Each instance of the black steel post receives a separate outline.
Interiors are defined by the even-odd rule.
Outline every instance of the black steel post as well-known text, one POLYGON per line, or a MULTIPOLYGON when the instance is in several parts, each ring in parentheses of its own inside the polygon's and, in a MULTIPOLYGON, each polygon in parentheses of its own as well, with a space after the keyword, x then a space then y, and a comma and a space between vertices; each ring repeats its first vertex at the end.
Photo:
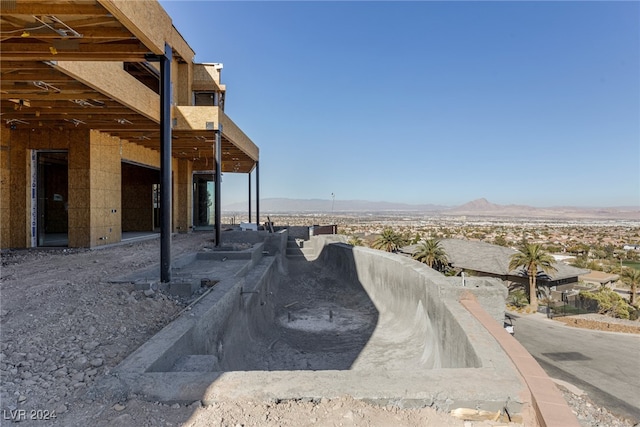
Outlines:
POLYGON ((252 190, 251 185, 251 172, 249 172, 248 175, 248 223, 251 223, 252 216, 252 212, 251 210, 252 206, 251 201, 252 190))
POLYGON ((172 217, 172 188, 171 147, 172 143, 171 124, 171 71, 172 49, 169 45, 165 44, 165 54, 160 57, 161 86, 160 91, 160 133, 161 145, 160 149, 161 165, 161 196, 160 205, 161 211, 160 215, 161 219, 161 282, 171 282, 171 249, 172 217))
POLYGON ((256 169, 255 167, 256 173, 256 219, 257 229, 259 229, 260 225, 260 195, 259 174, 259 161, 256 161, 256 169))
POLYGON ((215 172, 216 172, 215 181, 215 232, 215 246, 219 247, 221 243, 221 181, 222 157, 221 140, 222 124, 218 123, 218 130, 216 131, 215 150, 216 167, 215 172))

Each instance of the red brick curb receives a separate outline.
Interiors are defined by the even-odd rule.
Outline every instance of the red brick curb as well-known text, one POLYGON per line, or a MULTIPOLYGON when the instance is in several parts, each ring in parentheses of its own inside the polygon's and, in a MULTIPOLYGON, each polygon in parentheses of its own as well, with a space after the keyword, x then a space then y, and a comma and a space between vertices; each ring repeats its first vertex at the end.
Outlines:
POLYGON ((509 357, 526 382, 532 397, 532 401, 538 423, 543 427, 580 427, 578 420, 551 379, 524 347, 504 329, 502 325, 489 315, 476 300, 474 296, 469 294, 462 297, 460 302, 488 331, 498 342, 509 357))

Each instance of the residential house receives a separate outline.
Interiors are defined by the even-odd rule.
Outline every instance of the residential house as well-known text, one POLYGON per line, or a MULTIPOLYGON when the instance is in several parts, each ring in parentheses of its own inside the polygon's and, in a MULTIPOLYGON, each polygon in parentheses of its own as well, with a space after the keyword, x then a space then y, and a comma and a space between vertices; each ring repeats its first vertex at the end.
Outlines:
MULTIPOLYGON (((448 258, 450 266, 476 276, 494 277, 502 280, 508 285, 519 284, 528 287, 528 275, 523 269, 511 270, 509 266, 511 258, 517 251, 511 248, 490 244, 485 242, 457 239, 442 239, 440 243, 448 258)), ((591 270, 582 269, 567 265, 561 262, 556 262, 552 265, 558 270, 548 274, 542 271, 537 274, 537 287, 545 287, 552 291, 561 292, 579 287, 579 275, 586 274, 591 270)), ((416 244, 403 248, 402 252, 412 255, 418 249, 416 244)))

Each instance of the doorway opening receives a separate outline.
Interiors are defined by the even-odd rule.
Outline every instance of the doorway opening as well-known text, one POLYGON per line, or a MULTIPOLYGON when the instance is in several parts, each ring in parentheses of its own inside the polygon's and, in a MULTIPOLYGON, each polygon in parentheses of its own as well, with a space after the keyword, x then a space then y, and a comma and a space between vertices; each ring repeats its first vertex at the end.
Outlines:
POLYGON ((193 230, 213 230, 215 222, 214 190, 214 177, 212 173, 194 173, 193 178, 193 230))
POLYGON ((35 156, 36 164, 36 191, 37 205, 35 213, 36 221, 36 238, 38 247, 68 247, 68 193, 68 152, 53 152, 37 151, 35 156))
POLYGON ((122 240, 141 237, 159 232, 160 222, 160 173, 158 169, 128 162, 121 162, 121 214, 122 240))

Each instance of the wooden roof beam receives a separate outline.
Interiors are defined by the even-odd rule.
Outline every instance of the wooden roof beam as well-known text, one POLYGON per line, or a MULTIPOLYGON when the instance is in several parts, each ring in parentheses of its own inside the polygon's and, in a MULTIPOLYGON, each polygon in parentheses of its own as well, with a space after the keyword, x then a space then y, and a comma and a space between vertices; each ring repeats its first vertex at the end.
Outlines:
POLYGON ((83 84, 74 80, 68 80, 66 81, 58 80, 54 82, 47 80, 38 80, 20 81, 14 82, 3 79, 0 83, 0 90, 7 93, 24 94, 33 93, 35 94, 44 92, 47 93, 59 93, 68 90, 85 90, 88 88, 83 84))
POLYGON ((120 41, 109 44, 89 43, 84 43, 84 39, 55 40, 35 43, 27 38, 16 42, 6 42, 2 44, 2 60, 6 61, 13 56, 20 54, 25 55, 47 53, 51 60, 56 60, 60 56, 67 53, 72 54, 82 53, 87 60, 90 60, 92 54, 112 54, 111 61, 121 61, 120 55, 129 56, 133 53, 139 53, 144 54, 149 52, 138 40, 120 41))
POLYGON ((37 100, 46 101, 55 101, 79 99, 112 100, 111 98, 105 95, 95 92, 93 89, 87 88, 83 90, 66 91, 62 93, 40 92, 36 93, 20 94, 25 96, 18 96, 18 94, 6 93, 0 93, 0 100, 7 100, 17 98, 29 99, 31 101, 37 100))
POLYGON ((11 73, 3 73, 3 82, 21 82, 44 81, 49 83, 56 82, 72 82, 73 78, 50 68, 49 69, 29 70, 19 71, 17 70, 11 73))
MULTIPOLYGON (((33 22, 18 18, 14 16, 7 15, 6 12, 0 16, 0 27, 3 32, 15 30, 22 30, 35 24, 33 22), (6 28, 6 26, 1 23, 6 22, 12 26, 12 28, 6 28)), ((9 37, 15 37, 20 36, 20 31, 14 33, 9 37)))
POLYGON ((106 94, 114 100, 159 124, 160 118, 159 95, 154 92, 124 70, 121 62, 95 62, 91 61, 75 62, 59 61, 56 65, 57 69, 101 93, 106 94))
MULTIPOLYGON (((24 54, 16 54, 6 55, 2 51, 2 59, 12 61, 21 60, 44 61, 51 61, 55 60, 64 61, 82 61, 90 58, 93 61, 101 61, 108 62, 114 60, 114 53, 93 53, 71 52, 58 52, 55 56, 49 53, 43 51, 41 52, 35 52, 24 54)), ((128 52, 117 54, 117 59, 127 62, 143 62, 147 60, 142 52, 128 52)))
POLYGON ((49 1, 31 1, 17 0, 15 6, 13 6, 3 4, 3 13, 15 15, 60 15, 73 16, 96 15, 108 15, 109 12, 103 7, 95 2, 94 4, 88 3, 84 4, 74 3, 64 3, 60 2, 56 3, 49 1))
POLYGON ((174 110, 177 123, 175 127, 175 131, 188 130, 214 130, 218 128, 218 124, 223 124, 223 137, 225 138, 247 155, 254 160, 258 160, 259 156, 259 149, 229 117, 218 107, 179 106, 175 106, 174 110), (207 128, 211 125, 211 129, 207 128))
POLYGON ((243 131, 222 111, 220 111, 220 122, 223 126, 222 130, 222 134, 237 147, 245 153, 252 159, 257 161, 259 158, 259 149, 243 131))
MULTIPOLYGON (((84 29, 81 33, 83 37, 79 40, 96 40, 107 39, 130 40, 136 40, 131 33, 122 28, 107 28, 98 28, 84 29)), ((23 39, 37 39, 42 40, 57 39, 61 39, 61 37, 58 33, 46 28, 34 30, 28 30, 28 36, 23 37, 23 39)), ((75 37, 71 36, 62 40, 73 39, 80 39, 75 37)), ((0 31, 6 31, 5 29, 0 27, 0 31)), ((71 25, 74 29, 75 25, 71 24, 71 25)))

